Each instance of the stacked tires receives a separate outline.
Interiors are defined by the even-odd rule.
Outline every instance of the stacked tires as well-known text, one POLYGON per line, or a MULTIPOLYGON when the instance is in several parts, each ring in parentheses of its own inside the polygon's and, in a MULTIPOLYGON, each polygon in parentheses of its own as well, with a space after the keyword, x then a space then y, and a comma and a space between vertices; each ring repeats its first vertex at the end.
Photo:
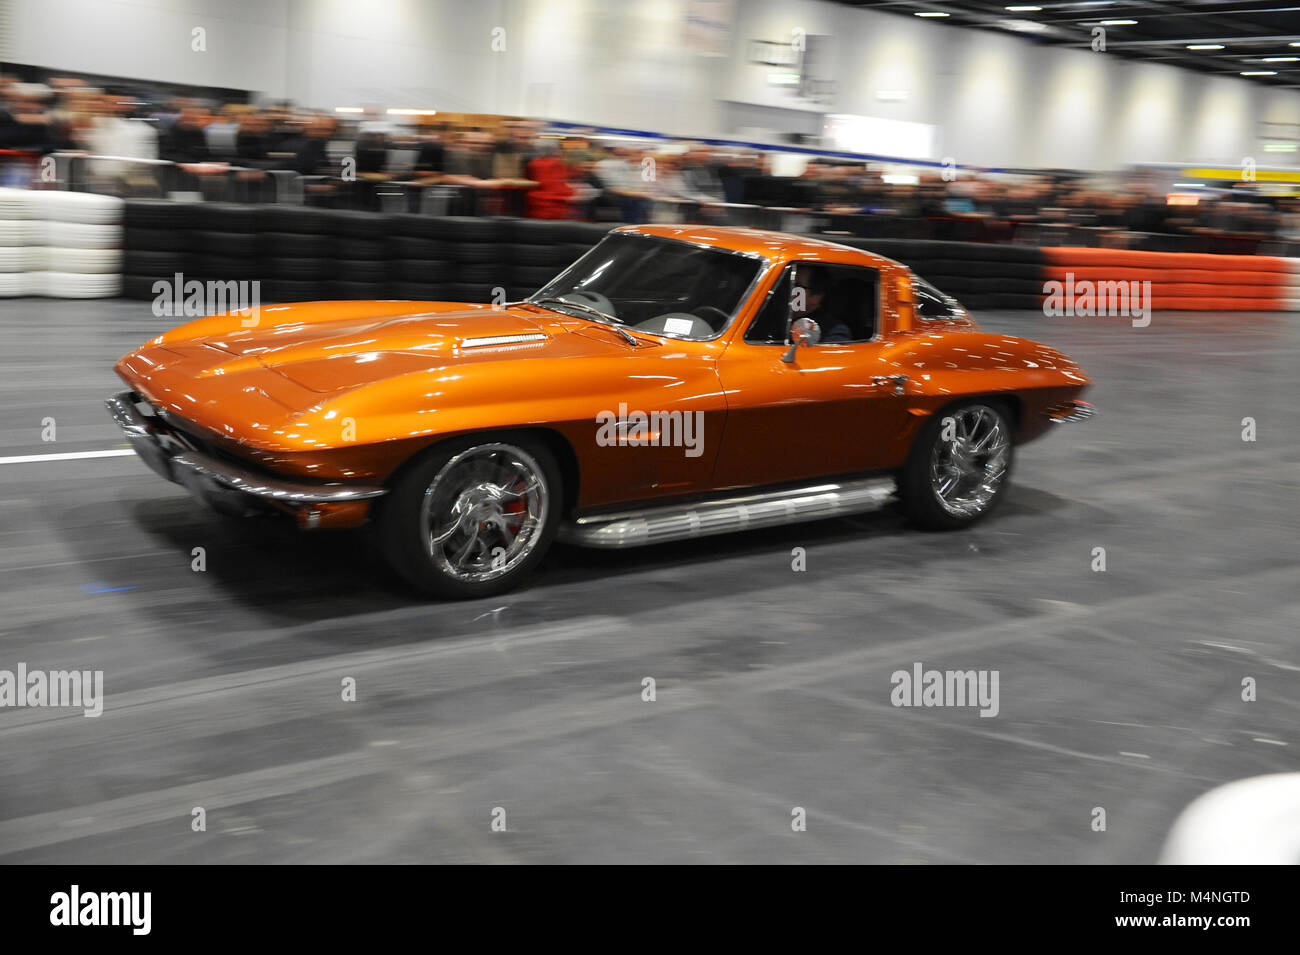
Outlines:
POLYGON ((509 244, 507 254, 512 264, 511 277, 511 300, 522 298, 535 292, 550 281, 598 242, 613 226, 607 223, 591 223, 545 220, 519 219, 509 223, 509 244))
POLYGON ((37 224, 32 220, 28 199, 30 191, 13 188, 0 188, 0 298, 19 297, 37 293, 32 290, 36 281, 33 277, 40 265, 37 253, 37 224))
POLYGON ((394 226, 391 216, 355 211, 334 211, 330 216, 334 239, 327 297, 334 299, 380 299, 393 297, 391 285, 394 278, 390 234, 394 226))
POLYGON ((916 272, 939 289, 952 295, 971 309, 1040 310, 1042 305, 1045 261, 1043 252, 1035 247, 982 243, 920 242, 919 264, 913 267, 916 272))
POLYGON ((124 211, 123 295, 135 299, 153 299, 155 282, 175 283, 177 272, 185 279, 191 273, 191 258, 189 254, 196 217, 197 204, 157 199, 126 200, 124 211))
POLYGON ((252 207, 253 227, 258 231, 251 245, 260 251, 253 277, 262 280, 261 297, 262 302, 288 302, 330 299, 329 285, 335 265, 336 241, 332 220, 338 213, 311 207, 278 205, 252 207))
POLYGON ((388 295, 400 299, 460 301, 478 303, 517 301, 535 292, 593 246, 610 230, 611 225, 542 220, 470 217, 438 217, 404 214, 387 217, 394 278, 388 295))
POLYGON ((1041 309, 1046 265, 1044 252, 1037 247, 956 242, 817 236, 828 240, 884 255, 904 264, 942 291, 953 296, 971 310, 996 309, 1041 309))
POLYGON ((571 261, 575 260, 598 243, 613 229, 621 227, 622 223, 598 222, 576 222, 565 222, 565 233, 566 249, 571 261))
POLYGON ((506 243, 507 229, 514 220, 471 217, 441 217, 437 228, 448 245, 453 280, 448 288, 450 301, 487 303, 512 301, 510 285, 512 268, 506 243))
POLYGON ((124 201, 113 197, 46 190, 0 189, 0 298, 32 295, 65 298, 115 297, 121 293, 124 201))
POLYGON ((115 197, 92 194, 41 190, 32 192, 29 200, 34 218, 39 220, 43 242, 38 254, 41 269, 35 294, 61 298, 92 298, 115 297, 121 294, 121 277, 123 261, 123 235, 124 200, 115 197))
POLYGON ((229 203, 203 202, 192 205, 192 228, 185 254, 188 264, 187 277, 203 282, 247 282, 263 278, 265 270, 259 241, 257 207, 229 203))
POLYGON ((387 245, 392 261, 392 283, 384 297, 414 300, 451 300, 454 293, 450 284, 453 268, 450 258, 451 242, 445 237, 450 230, 442 227, 442 218, 413 214, 396 214, 388 217, 390 230, 387 245))
POLYGON ((1139 283, 1149 283, 1150 308, 1165 310, 1264 311, 1300 311, 1300 260, 1274 256, 1163 252, 1127 249, 1049 247, 1042 249, 1047 261, 1047 280, 1068 284, 1121 282, 1134 291, 1144 287, 1139 283))
POLYGON ((537 291, 598 242, 612 225, 525 219, 467 217, 435 217, 411 214, 388 216, 389 248, 393 261, 393 281, 388 295, 401 299, 459 301, 477 303, 517 301, 537 291))

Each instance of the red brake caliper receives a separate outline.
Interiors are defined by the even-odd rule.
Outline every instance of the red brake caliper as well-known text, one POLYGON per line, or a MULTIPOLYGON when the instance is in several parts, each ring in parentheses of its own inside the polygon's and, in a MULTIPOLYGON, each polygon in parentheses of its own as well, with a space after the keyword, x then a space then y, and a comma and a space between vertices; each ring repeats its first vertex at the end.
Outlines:
MULTIPOLYGON (((516 498, 503 508, 504 513, 512 515, 523 515, 526 510, 526 505, 523 497, 521 496, 516 498)), ((526 486, 522 480, 518 480, 514 483, 518 486, 512 488, 512 490, 518 490, 526 486)))

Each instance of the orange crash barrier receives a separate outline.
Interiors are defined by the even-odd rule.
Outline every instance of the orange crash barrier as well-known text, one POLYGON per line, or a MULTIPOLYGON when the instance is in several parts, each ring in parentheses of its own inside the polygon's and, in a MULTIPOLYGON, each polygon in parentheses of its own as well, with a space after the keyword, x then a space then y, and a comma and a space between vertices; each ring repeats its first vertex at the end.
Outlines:
POLYGON ((1172 253, 1102 248, 1045 247, 1044 282, 1150 282, 1151 308, 1163 310, 1266 311, 1300 311, 1300 259, 1270 256, 1172 253))

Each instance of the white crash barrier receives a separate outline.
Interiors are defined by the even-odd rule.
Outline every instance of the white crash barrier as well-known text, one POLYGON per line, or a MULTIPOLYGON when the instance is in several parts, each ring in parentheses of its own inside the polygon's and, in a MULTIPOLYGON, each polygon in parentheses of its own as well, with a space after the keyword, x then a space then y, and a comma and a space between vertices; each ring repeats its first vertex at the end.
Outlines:
POLYGON ((68 298, 97 298, 118 296, 121 290, 124 201, 118 198, 93 194, 7 188, 0 188, 0 297, 41 296, 68 298))
POLYGON ((0 298, 27 296, 33 294, 30 290, 35 283, 32 277, 36 273, 26 272, 16 272, 12 273, 0 273, 0 298))
POLYGON ((40 248, 25 245, 17 246, 6 246, 0 245, 0 274, 34 271, 41 267, 40 248))
POLYGON ((119 247, 71 247, 55 245, 46 245, 35 249, 30 257, 34 270, 87 274, 121 273, 123 264, 123 250, 119 247))
POLYGON ((44 190, 30 191, 29 207, 32 211, 31 218, 43 221, 118 226, 122 223, 124 200, 115 197, 87 193, 44 190))

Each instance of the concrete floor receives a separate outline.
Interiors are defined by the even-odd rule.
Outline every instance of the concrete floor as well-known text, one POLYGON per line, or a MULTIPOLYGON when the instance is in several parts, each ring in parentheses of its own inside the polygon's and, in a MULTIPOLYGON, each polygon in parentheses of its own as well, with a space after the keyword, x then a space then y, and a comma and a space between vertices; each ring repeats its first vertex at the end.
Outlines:
MULTIPOLYGON (((1001 512, 975 530, 950 535, 914 532, 894 512, 615 554, 557 547, 528 588, 484 603, 423 603, 391 579, 361 532, 305 535, 274 521, 235 522, 201 512, 133 457, 0 464, 0 667, 104 669, 107 698, 102 718, 56 709, 0 709, 0 862, 662 862, 1151 863, 1174 817, 1195 796, 1227 780, 1296 768, 1300 706, 1297 383, 1300 319, 1286 315, 1158 314, 1145 330, 1120 321, 979 314, 985 328, 1039 338, 1068 352, 1093 375, 1099 416, 1024 447, 1001 512), (892 707, 890 674, 916 662, 940 669, 998 669, 1001 712, 892 707), (793 547, 807 548, 808 573, 791 572, 793 547), (1257 419, 1258 441, 1241 441, 1244 416, 1257 419), (1242 678, 1257 680, 1258 701, 1241 701, 1242 678), (641 701, 642 678, 657 680, 657 702, 641 701), (1093 547, 1106 548, 1107 572, 1091 571, 1093 547), (190 570, 196 546, 207 548, 207 572, 190 570), (345 677, 357 680, 357 703, 340 700, 345 677), (807 810, 807 831, 791 831, 793 807, 807 810), (206 809, 207 831, 191 831, 191 810, 206 809), (1091 830, 1094 806, 1106 809, 1106 832, 1091 830), (505 809, 506 832, 491 831, 495 808, 505 809)), ((0 457, 123 447, 100 402, 118 387, 112 360, 163 327, 144 302, 0 302, 0 457), (57 443, 41 443, 44 417, 57 420, 57 443)))

